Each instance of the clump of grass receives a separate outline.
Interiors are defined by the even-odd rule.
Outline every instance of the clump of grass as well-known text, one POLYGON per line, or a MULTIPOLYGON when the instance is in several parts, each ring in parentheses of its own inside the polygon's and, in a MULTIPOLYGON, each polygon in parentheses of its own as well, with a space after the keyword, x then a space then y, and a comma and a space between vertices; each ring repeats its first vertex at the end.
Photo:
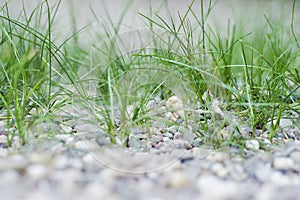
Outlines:
MULTIPOLYGON (((153 31, 154 39, 163 41, 154 44, 165 44, 154 48, 161 51, 155 50, 151 53, 147 55, 158 62, 163 63, 181 73, 184 80, 188 82, 197 100, 202 101, 205 109, 209 109, 202 97, 205 92, 211 92, 215 98, 221 98, 225 101, 226 109, 235 110, 239 116, 245 116, 254 134, 256 129, 270 130, 270 140, 278 130, 280 120, 285 117, 294 118, 288 114, 292 110, 298 113, 300 111, 294 108, 299 106, 299 86, 299 73, 298 69, 299 59, 299 53, 298 40, 293 27, 294 20, 291 23, 291 29, 287 30, 280 21, 274 21, 265 16, 265 24, 258 24, 258 27, 251 32, 244 32, 237 27, 237 25, 232 25, 228 22, 227 36, 222 36, 218 31, 208 28, 205 23, 208 16, 212 8, 213 2, 209 1, 206 15, 203 11, 203 1, 200 1, 201 7, 200 15, 191 9, 192 5, 190 5, 186 13, 182 16, 178 14, 179 23, 176 24, 174 17, 170 17, 171 24, 158 15, 154 18, 140 14, 150 22, 151 26, 156 26, 164 30, 168 33, 168 37, 164 38, 159 36, 153 31), (197 22, 195 26, 191 25, 188 15, 197 22), (286 37, 292 33, 293 37, 286 37), (168 52, 166 55, 160 52, 168 52)), ((217 128, 212 134, 216 137, 222 128, 216 123, 217 128)), ((292 15, 294 19, 294 16, 295 1, 292 10, 292 15)), ((213 143, 221 143, 218 139, 214 139, 213 143)), ((205 123, 203 127, 208 127, 205 123)))
POLYGON ((52 28, 54 20, 60 1, 51 8, 47 0, 37 7, 28 15, 23 7, 24 15, 20 15, 18 19, 11 19, 7 2, 0 9, 0 26, 1 30, 0 39, 0 47, 1 51, 0 60, 0 109, 4 114, 1 118, 5 119, 7 123, 8 146, 10 146, 14 136, 18 136, 24 145, 30 129, 37 121, 42 121, 47 118, 43 118, 55 110, 52 110, 62 106, 66 103, 66 98, 61 96, 68 94, 68 91, 64 89, 63 85, 70 81, 75 86, 74 81, 76 76, 76 72, 70 64, 70 62, 63 53, 61 47, 56 46, 52 40, 52 28), (47 27, 41 27, 42 21, 42 15, 47 14, 47 27), (46 30, 43 34, 42 30, 46 30))

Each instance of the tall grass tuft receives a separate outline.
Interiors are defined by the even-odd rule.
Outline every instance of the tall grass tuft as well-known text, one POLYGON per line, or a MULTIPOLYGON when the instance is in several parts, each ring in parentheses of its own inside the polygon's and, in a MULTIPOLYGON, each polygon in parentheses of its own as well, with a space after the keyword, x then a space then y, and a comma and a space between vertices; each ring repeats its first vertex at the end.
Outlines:
POLYGON ((57 108, 63 106, 66 102, 66 98, 61 97, 70 93, 64 89, 64 85, 71 83, 76 87, 75 81, 77 74, 73 67, 60 46, 55 45, 51 36, 54 19, 61 1, 51 7, 47 1, 44 1, 28 15, 24 7, 22 8, 23 15, 20 15, 18 19, 13 19, 10 15, 7 2, 0 9, 0 24, 1 32, 0 36, 1 40, 0 45, 1 52, 0 59, 0 109, 4 114, 1 118, 5 119, 7 123, 8 146, 10 146, 15 135, 19 137, 24 145, 30 129, 37 121, 42 121, 57 108), (43 27, 43 14, 47 14, 47 27, 43 27), (41 31, 46 29, 46 33, 41 31))

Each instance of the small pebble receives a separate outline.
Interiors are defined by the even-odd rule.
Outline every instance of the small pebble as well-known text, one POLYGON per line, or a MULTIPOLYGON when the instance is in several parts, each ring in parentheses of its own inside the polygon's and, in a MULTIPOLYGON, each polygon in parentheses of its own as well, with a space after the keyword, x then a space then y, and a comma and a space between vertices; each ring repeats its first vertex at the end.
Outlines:
POLYGON ((168 145, 170 145, 172 143, 169 137, 163 137, 163 141, 168 145))
POLYGON ((0 180, 0 185, 3 184, 14 184, 17 180, 18 182, 18 179, 20 176, 18 172, 14 170, 10 169, 7 170, 1 173, 0 174, 1 179, 0 180))
POLYGON ((79 140, 81 141, 77 141, 74 145, 75 148, 78 149, 82 150, 93 151, 99 149, 99 145, 98 147, 97 143, 87 140, 79 140))
POLYGON ((252 132, 252 130, 250 126, 246 124, 241 124, 243 125, 240 125, 239 129, 242 135, 247 135, 252 132))
POLYGON ((173 134, 169 133, 171 132, 167 132, 163 134, 165 135, 164 136, 169 138, 172 139, 173 139, 173 134))
POLYGON ((171 172, 170 177, 168 183, 168 185, 172 187, 177 188, 187 187, 189 185, 189 181, 186 174, 184 172, 176 171, 172 173, 171 172))
MULTIPOLYGON (((202 196, 201 195, 201 199, 215 199, 213 200, 222 199, 236 199, 238 194, 243 194, 243 191, 239 188, 239 184, 229 180, 225 181, 216 177, 212 175, 204 175, 199 177, 195 183, 202 196)), ((237 198, 240 199, 240 198, 241 197, 237 198)))
POLYGON ((68 137, 65 142, 66 145, 71 145, 75 142, 75 138, 73 137, 68 137))
POLYGON ((179 139, 177 140, 182 139, 183 139, 183 134, 179 132, 176 132, 174 135, 174 140, 179 139))
POLYGON ((0 135, 0 143, 6 143, 7 141, 7 136, 5 135, 0 135))
POLYGON ((0 148, 0 158, 5 157, 7 157, 8 153, 8 149, 6 148, 0 148))
POLYGON ((259 150, 260 145, 258 141, 256 140, 248 140, 245 142, 245 146, 247 149, 254 150, 259 150))
POLYGON ((226 157, 225 153, 219 152, 211 152, 207 155, 207 159, 212 162, 222 162, 226 159, 227 155, 226 157))
POLYGON ((85 155, 82 160, 83 160, 84 166, 84 168, 88 171, 93 172, 97 172, 101 169, 102 169, 101 163, 98 159, 97 161, 97 157, 91 153, 89 153, 85 155))
POLYGON ((30 161, 32 163, 40 164, 44 164, 46 165, 51 162, 52 156, 48 153, 32 153, 28 155, 28 161, 30 161))
POLYGON ((65 133, 69 134, 73 132, 73 128, 70 126, 66 124, 59 124, 59 128, 60 127, 62 132, 65 133))
POLYGON ((62 155, 57 156, 55 159, 54 157, 53 163, 53 167, 56 169, 62 170, 68 167, 69 165, 69 159, 66 157, 62 155))
POLYGON ((271 183, 281 187, 289 185, 291 181, 290 180, 287 176, 283 175, 281 172, 277 171, 276 171, 272 173, 270 177, 270 181, 271 183))
POLYGON ((23 157, 25 156, 19 155, 14 155, 6 159, 5 158, 1 158, 0 161, 0 171, 4 171, 10 169, 22 170, 23 169, 27 167, 28 161, 23 157))
POLYGON ((107 180, 113 181, 118 178, 122 177, 123 173, 119 171, 112 169, 108 168, 104 168, 100 173, 101 177, 105 178, 107 180))
POLYGON ((229 173, 229 172, 223 165, 219 163, 214 163, 216 164, 213 164, 211 168, 212 172, 216 174, 217 176, 222 177, 226 177, 229 173))
POLYGON ((300 165, 300 151, 294 151, 290 154, 290 158, 293 159, 294 162, 298 163, 299 167, 300 165))
POLYGON ((289 119, 282 118, 281 120, 280 118, 279 127, 281 128, 289 130, 292 126, 293 124, 293 120, 289 119))
POLYGON ((92 183, 88 184, 84 191, 85 195, 85 197, 89 197, 89 199, 94 200, 106 199, 110 199, 110 194, 113 192, 108 190, 110 189, 106 187, 102 184, 97 182, 94 183, 92 183))
POLYGON ((174 140, 173 139, 173 144, 175 148, 179 148, 180 149, 185 147, 185 143, 184 140, 178 139, 174 140))
POLYGON ((26 174, 30 177, 36 180, 39 179, 44 178, 47 174, 48 170, 47 169, 44 165, 38 164, 33 164, 29 165, 26 169, 26 174))
POLYGON ((169 98, 166 102, 166 107, 169 108, 179 108, 177 109, 183 108, 183 104, 181 99, 180 98, 176 96, 173 96, 169 98))
POLYGON ((62 141, 65 142, 72 136, 69 134, 57 134, 56 137, 57 138, 62 141))
POLYGON ((171 121, 176 122, 179 117, 180 116, 173 112, 168 112, 165 114, 165 118, 171 121))
POLYGON ((274 168, 280 170, 290 170, 294 169, 295 165, 294 162, 291 158, 287 157, 275 157, 273 163, 274 168))

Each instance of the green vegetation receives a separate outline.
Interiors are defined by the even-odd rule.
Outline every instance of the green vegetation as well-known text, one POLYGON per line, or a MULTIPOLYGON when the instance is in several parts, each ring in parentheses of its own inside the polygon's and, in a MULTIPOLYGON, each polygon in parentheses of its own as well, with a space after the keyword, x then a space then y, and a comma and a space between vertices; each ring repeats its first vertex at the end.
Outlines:
MULTIPOLYGON (((93 123, 98 123, 109 135, 113 144, 119 137, 124 145, 133 127, 145 127, 151 137, 150 126, 156 121, 172 122, 165 120, 164 110, 148 107, 149 102, 157 97, 164 100, 173 95, 179 96, 183 101, 186 108, 184 122, 179 126, 188 126, 190 121, 196 124, 195 134, 206 142, 217 147, 230 144, 243 146, 245 137, 240 134, 238 125, 230 129, 229 138, 222 135, 223 128, 233 123, 226 113, 235 113, 242 123, 248 124, 254 133, 256 129, 269 130, 271 140, 279 129, 280 119, 285 118, 293 119, 295 125, 299 126, 299 119, 295 118, 296 114, 300 114, 300 74, 299 70, 300 58, 300 44, 297 30, 295 30, 295 0, 291 12, 292 19, 288 28, 281 22, 264 15, 264 24, 259 24, 249 32, 243 30, 239 25, 228 22, 227 35, 222 34, 209 26, 207 21, 215 2, 209 1, 207 9, 200 0, 200 10, 192 9, 193 1, 186 13, 179 14, 165 19, 151 11, 149 15, 139 13, 148 25, 142 30, 131 30, 125 33, 121 31, 122 20, 129 9, 125 8, 118 23, 113 23, 107 12, 107 21, 98 18, 93 10, 94 15, 101 32, 94 31, 96 41, 92 47, 82 47, 79 40, 81 31, 76 31, 76 21, 73 16, 73 34, 59 45, 55 40, 52 29, 60 2, 51 7, 46 0, 29 14, 24 11, 17 19, 12 18, 8 11, 9 3, 0 6, 0 90, 0 120, 5 120, 7 125, 8 142, 10 146, 15 134, 19 136, 24 144, 29 134, 38 134, 36 127, 43 123, 62 123, 59 111, 74 105, 86 109, 93 117, 93 123), (226 117, 220 115, 215 108, 217 99, 221 102, 220 106, 226 117), (138 47, 128 44, 130 36, 135 38, 138 47), (205 114, 201 121, 195 109, 201 109, 205 114)), ((52 133, 47 129, 46 134, 52 133)))

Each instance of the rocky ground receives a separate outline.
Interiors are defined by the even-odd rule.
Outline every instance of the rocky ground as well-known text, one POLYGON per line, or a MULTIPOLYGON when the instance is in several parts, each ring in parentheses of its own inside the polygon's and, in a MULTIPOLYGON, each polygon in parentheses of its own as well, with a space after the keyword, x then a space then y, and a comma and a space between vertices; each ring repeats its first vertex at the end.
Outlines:
MULTIPOLYGON (((245 148, 227 147, 216 150, 206 145, 200 139, 186 137, 186 130, 176 125, 151 127, 153 133, 150 138, 142 129, 133 129, 126 148, 122 148, 118 145, 111 145, 109 140, 103 132, 84 123, 77 122, 77 126, 72 126, 75 131, 64 134, 46 135, 40 135, 28 140, 25 146, 19 146, 17 136, 10 149, 5 145, 7 136, 2 130, 0 137, 0 177, 1 199, 95 199, 126 199, 130 200, 139 199, 151 200, 170 199, 258 199, 262 200, 275 199, 299 199, 300 193, 300 134, 299 127, 294 127, 281 134, 277 134, 272 143, 259 130, 256 137, 252 137, 245 141, 245 148)), ((168 120, 180 120, 180 111, 165 114, 168 120)), ((170 101, 166 103, 167 107, 176 107, 176 101, 170 101)), ((248 129, 244 126, 241 130, 248 129)))
POLYGON ((196 147, 188 148, 178 145, 182 139, 170 140, 174 146, 167 149, 154 148, 148 152, 138 152, 129 148, 125 149, 111 146, 101 146, 95 141, 86 136, 70 135, 58 135, 54 138, 38 140, 18 151, 2 148, 0 150, 0 176, 1 198, 6 199, 112 199, 156 199, 260 199, 299 199, 300 191, 300 145, 299 141, 286 144, 282 146, 275 146, 268 152, 261 150, 245 150, 244 155, 234 148, 230 148, 225 151, 220 150, 216 151, 208 147, 196 147))

